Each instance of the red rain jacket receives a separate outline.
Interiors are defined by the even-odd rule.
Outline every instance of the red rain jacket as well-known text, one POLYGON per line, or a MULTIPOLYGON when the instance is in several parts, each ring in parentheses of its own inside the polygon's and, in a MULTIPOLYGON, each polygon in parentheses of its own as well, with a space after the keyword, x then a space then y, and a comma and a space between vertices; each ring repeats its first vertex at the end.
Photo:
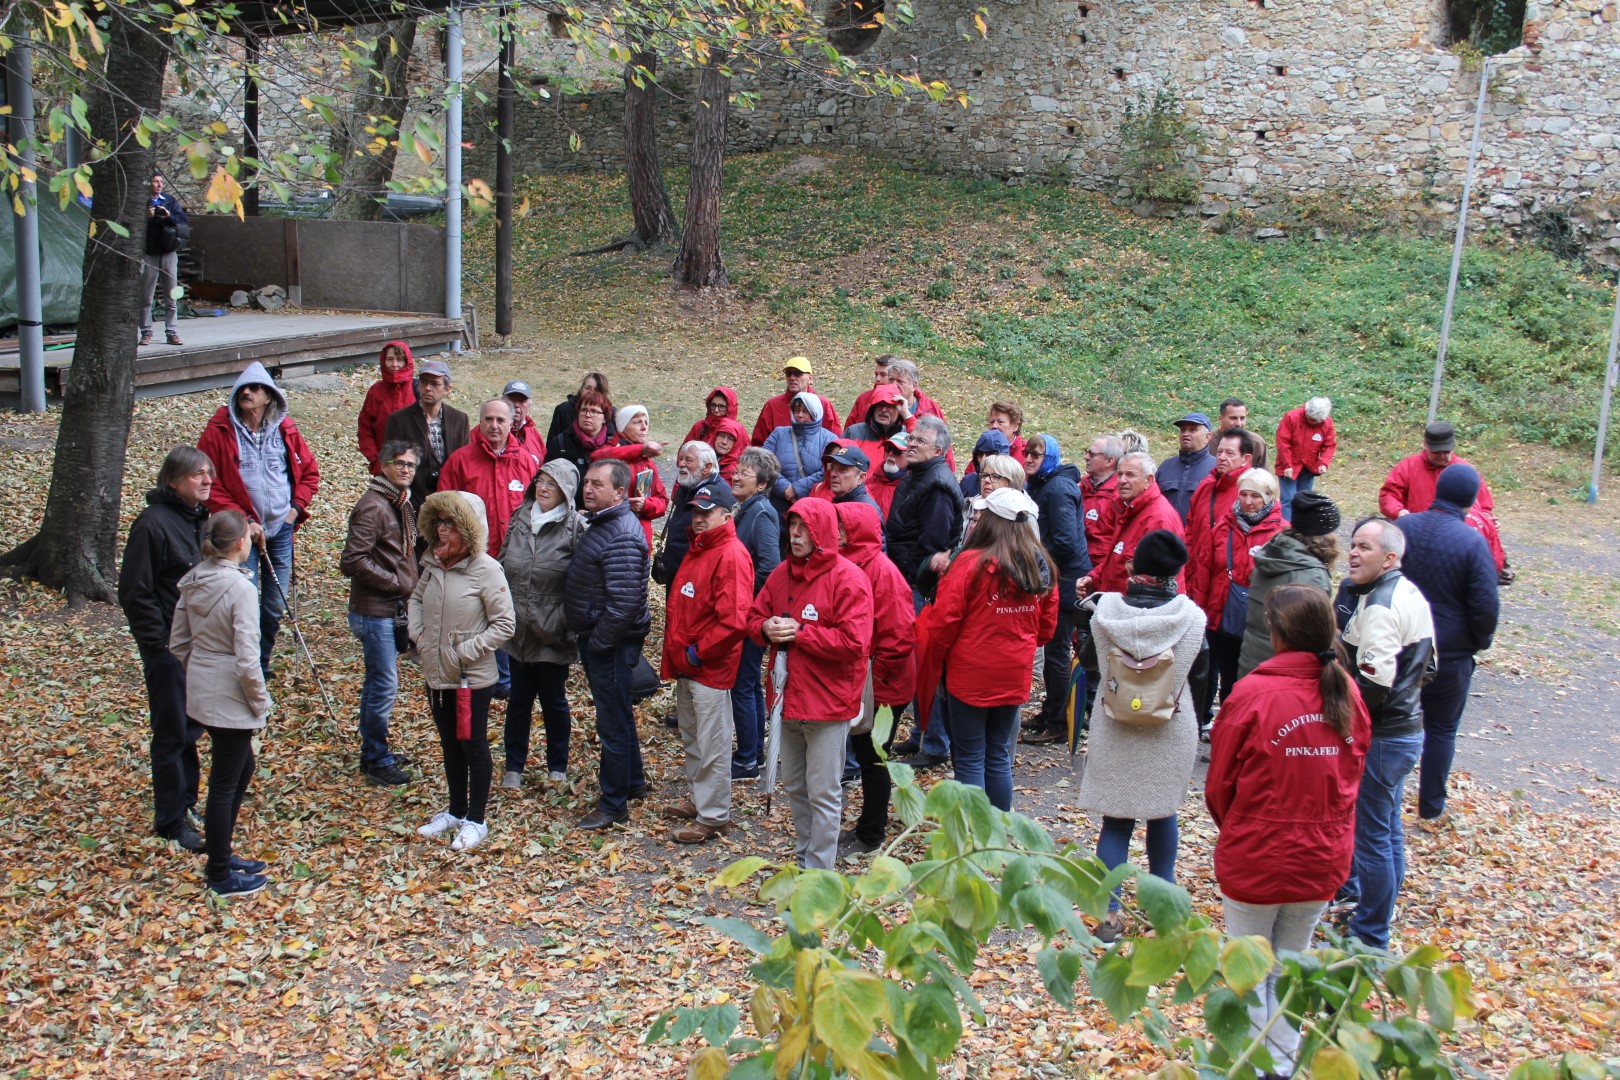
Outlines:
POLYGON ((1319 425, 1313 425, 1307 420, 1304 407, 1300 407, 1287 412, 1278 426, 1274 450, 1274 473, 1281 478, 1286 468, 1294 468, 1298 480, 1301 467, 1313 474, 1318 474, 1331 465, 1336 449, 1335 423, 1329 416, 1319 425))
MULTIPOLYGON (((1103 526, 1108 529, 1109 547, 1100 563, 1094 563, 1091 592, 1125 592, 1129 575, 1126 568, 1143 536, 1154 530, 1163 529, 1185 538, 1180 516, 1160 491, 1156 481, 1150 481, 1147 489, 1129 507, 1116 498, 1103 526)), ((1186 588, 1186 571, 1185 566, 1178 576, 1178 585, 1184 593, 1186 588)))
POLYGON ((487 551, 498 553, 502 548, 511 517, 523 500, 523 493, 543 461, 525 444, 509 436, 505 450, 497 457, 480 431, 473 430, 468 444, 451 453, 440 472, 438 491, 461 491, 475 494, 484 502, 488 526, 487 551))
POLYGON ((902 708, 914 698, 916 683, 916 654, 915 615, 911 589, 903 575, 881 549, 881 525, 878 512, 864 502, 836 504, 835 510, 848 542, 841 550, 843 555, 862 569, 871 585, 874 609, 872 660, 874 700, 876 704, 902 708))
POLYGON ((1052 568, 1052 587, 1037 597, 1007 585, 999 575, 997 562, 981 550, 966 550, 953 561, 939 582, 934 602, 924 609, 918 620, 919 656, 919 709, 926 715, 942 675, 952 696, 971 705, 988 706, 1024 703, 1029 698, 1035 650, 1052 638, 1056 629, 1059 603, 1056 570, 1052 568))
POLYGON ((714 388, 704 399, 704 416, 692 425, 682 442, 703 441, 713 445, 713 437, 718 431, 724 420, 738 421, 738 400, 736 392, 730 386, 720 386, 714 388), (725 417, 719 420, 709 417, 707 413, 707 402, 718 393, 729 403, 725 417))
MULTIPOLYGON (((197 448, 205 453, 212 463, 215 475, 211 496, 205 504, 210 514, 228 510, 238 510, 251 522, 260 522, 240 473, 240 456, 235 429, 227 406, 221 406, 210 419, 197 443, 197 448)), ((294 528, 301 526, 309 517, 308 508, 320 488, 320 474, 315 456, 290 417, 284 415, 279 422, 279 429, 287 451, 291 500, 298 513, 294 528)))
POLYGON ((414 369, 414 357, 408 345, 402 341, 392 341, 385 344, 379 355, 380 379, 368 388, 358 420, 358 446, 373 476, 380 473, 380 451, 385 439, 385 430, 388 417, 394 412, 414 404, 417 399, 413 383, 414 369), (397 346, 404 352, 405 366, 397 374, 383 369, 381 357, 389 346, 397 346))
POLYGON ((710 688, 728 690, 734 686, 740 664, 749 611, 754 598, 752 558, 736 536, 734 523, 730 519, 721 526, 691 535, 691 543, 671 583, 666 612, 661 671, 663 678, 686 677, 710 688), (698 664, 689 663, 687 646, 695 645, 698 664))
MULTIPOLYGON (((776 428, 792 425, 791 402, 794 395, 784 392, 770 398, 763 406, 753 429, 751 443, 755 446, 763 446, 765 441, 776 428)), ((843 432, 838 415, 830 400, 816 392, 823 408, 821 426, 836 436, 843 432)))
MULTIPOLYGON (((762 634, 765 619, 785 615, 800 623, 796 640, 787 648, 788 672, 783 711, 784 718, 802 721, 848 722, 860 714, 873 636, 873 597, 867 575, 854 563, 838 554, 837 517, 833 505, 821 500, 796 500, 785 516, 798 516, 808 528, 817 548, 807 559, 787 558, 774 569, 752 605, 747 632, 756 643, 775 649, 762 634)), ((766 685, 774 707, 774 692, 768 679, 766 685)))
POLYGON ((1350 872, 1354 843, 1356 801, 1371 736, 1370 721, 1359 691, 1351 687, 1352 727, 1349 741, 1320 719, 1319 661, 1311 654, 1289 650, 1263 662, 1237 684, 1221 708, 1213 729, 1204 801, 1220 830, 1214 853, 1214 869, 1221 892, 1237 902, 1261 905, 1329 901, 1350 872))
POLYGON ((1229 506, 1222 519, 1197 550, 1189 550, 1189 563, 1186 569, 1187 595, 1205 611, 1209 631, 1219 630, 1231 580, 1246 587, 1252 583, 1253 554, 1285 527, 1280 505, 1274 503, 1270 512, 1246 534, 1238 527, 1236 514, 1229 506), (1232 540, 1230 573, 1227 562, 1228 536, 1232 540))
MULTIPOLYGON (((1445 468, 1431 465, 1422 452, 1403 459, 1391 469, 1379 491, 1379 509, 1384 516, 1392 520, 1398 517, 1401 508, 1415 514, 1427 510, 1433 503, 1439 475, 1445 468)), ((1506 559, 1494 513, 1494 497, 1481 475, 1481 486, 1475 503, 1464 519, 1486 538, 1499 571, 1506 565, 1506 559)), ((1455 454, 1448 464, 1469 463, 1455 454)))
MULTIPOLYGON (((1110 530, 1110 515, 1115 507, 1117 491, 1117 472, 1111 474, 1100 483, 1096 482, 1087 474, 1082 477, 1080 484, 1088 551, 1094 567, 1099 566, 1112 545, 1113 539, 1110 530)), ((1014 448, 1019 453, 1018 460, 1022 461, 1022 438, 1014 448)))
POLYGON ((604 446, 591 453, 591 460, 614 459, 622 461, 631 471, 631 485, 629 498, 644 494, 645 501, 639 514, 649 547, 649 552, 653 550, 653 522, 664 515, 669 505, 669 499, 656 466, 655 459, 643 456, 643 443, 628 442, 623 435, 616 435, 604 446), (650 473, 650 478, 644 482, 641 478, 644 473, 650 473))

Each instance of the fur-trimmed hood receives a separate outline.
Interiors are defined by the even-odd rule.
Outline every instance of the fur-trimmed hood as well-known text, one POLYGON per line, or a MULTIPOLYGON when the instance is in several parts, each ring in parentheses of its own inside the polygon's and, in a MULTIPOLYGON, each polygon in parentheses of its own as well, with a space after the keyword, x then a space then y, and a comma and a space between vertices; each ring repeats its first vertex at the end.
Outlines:
POLYGON ((441 491, 429 496, 422 506, 418 519, 418 531, 431 548, 436 542, 438 524, 442 521, 450 521, 466 540, 474 558, 487 553, 488 531, 486 508, 482 499, 475 494, 458 491, 441 491))

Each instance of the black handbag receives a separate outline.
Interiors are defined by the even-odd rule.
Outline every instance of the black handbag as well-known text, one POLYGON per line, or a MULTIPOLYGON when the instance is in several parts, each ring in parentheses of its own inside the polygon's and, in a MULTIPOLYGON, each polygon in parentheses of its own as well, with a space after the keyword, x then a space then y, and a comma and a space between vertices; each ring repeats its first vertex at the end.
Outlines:
POLYGON ((651 697, 664 687, 658 674, 644 654, 638 652, 636 663, 630 677, 630 695, 633 702, 639 702, 651 697))
POLYGON ((404 653, 409 652, 412 646, 408 630, 408 612, 407 601, 403 599, 398 599, 393 625, 394 641, 397 653, 404 653))

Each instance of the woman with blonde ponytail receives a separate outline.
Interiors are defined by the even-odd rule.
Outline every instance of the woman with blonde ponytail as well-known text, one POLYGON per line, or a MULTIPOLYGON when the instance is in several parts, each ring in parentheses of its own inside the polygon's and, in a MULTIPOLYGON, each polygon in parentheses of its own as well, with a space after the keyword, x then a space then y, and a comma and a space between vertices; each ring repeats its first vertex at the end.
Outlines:
MULTIPOLYGON (((1223 896, 1227 933, 1236 936, 1259 935, 1269 940, 1274 951, 1301 951, 1309 946, 1317 921, 1352 867, 1356 800, 1371 735, 1368 711, 1334 644, 1336 627, 1331 605, 1323 592, 1309 585, 1284 585, 1269 593, 1265 611, 1275 653, 1240 680, 1224 702, 1212 732, 1210 765, 1205 788, 1206 803, 1220 831, 1214 854, 1215 875, 1223 896)), ((1275 991, 1280 965, 1257 990, 1261 1000, 1249 1010, 1255 1032, 1264 1030, 1272 1062, 1270 1075, 1290 1075, 1300 1036, 1298 1014, 1272 1019, 1279 1007, 1275 991)))
POLYGON ((207 888, 221 897, 252 895, 266 886, 265 863, 234 855, 232 844, 235 824, 256 763, 251 738, 264 727, 273 703, 267 691, 259 661, 260 633, 259 595, 243 566, 251 552, 248 522, 242 513, 229 509, 207 518, 200 550, 202 561, 180 579, 169 648, 185 669, 187 713, 210 733, 212 761, 204 816, 207 888))

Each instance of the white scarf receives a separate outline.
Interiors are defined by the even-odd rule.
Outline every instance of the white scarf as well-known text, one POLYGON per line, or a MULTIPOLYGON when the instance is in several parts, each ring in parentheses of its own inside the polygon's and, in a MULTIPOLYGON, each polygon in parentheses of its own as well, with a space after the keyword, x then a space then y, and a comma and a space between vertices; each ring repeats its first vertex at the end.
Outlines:
POLYGON ((551 510, 543 510, 537 499, 531 507, 531 512, 529 522, 532 533, 537 534, 548 523, 560 520, 564 517, 568 509, 567 502, 560 503, 551 510))

